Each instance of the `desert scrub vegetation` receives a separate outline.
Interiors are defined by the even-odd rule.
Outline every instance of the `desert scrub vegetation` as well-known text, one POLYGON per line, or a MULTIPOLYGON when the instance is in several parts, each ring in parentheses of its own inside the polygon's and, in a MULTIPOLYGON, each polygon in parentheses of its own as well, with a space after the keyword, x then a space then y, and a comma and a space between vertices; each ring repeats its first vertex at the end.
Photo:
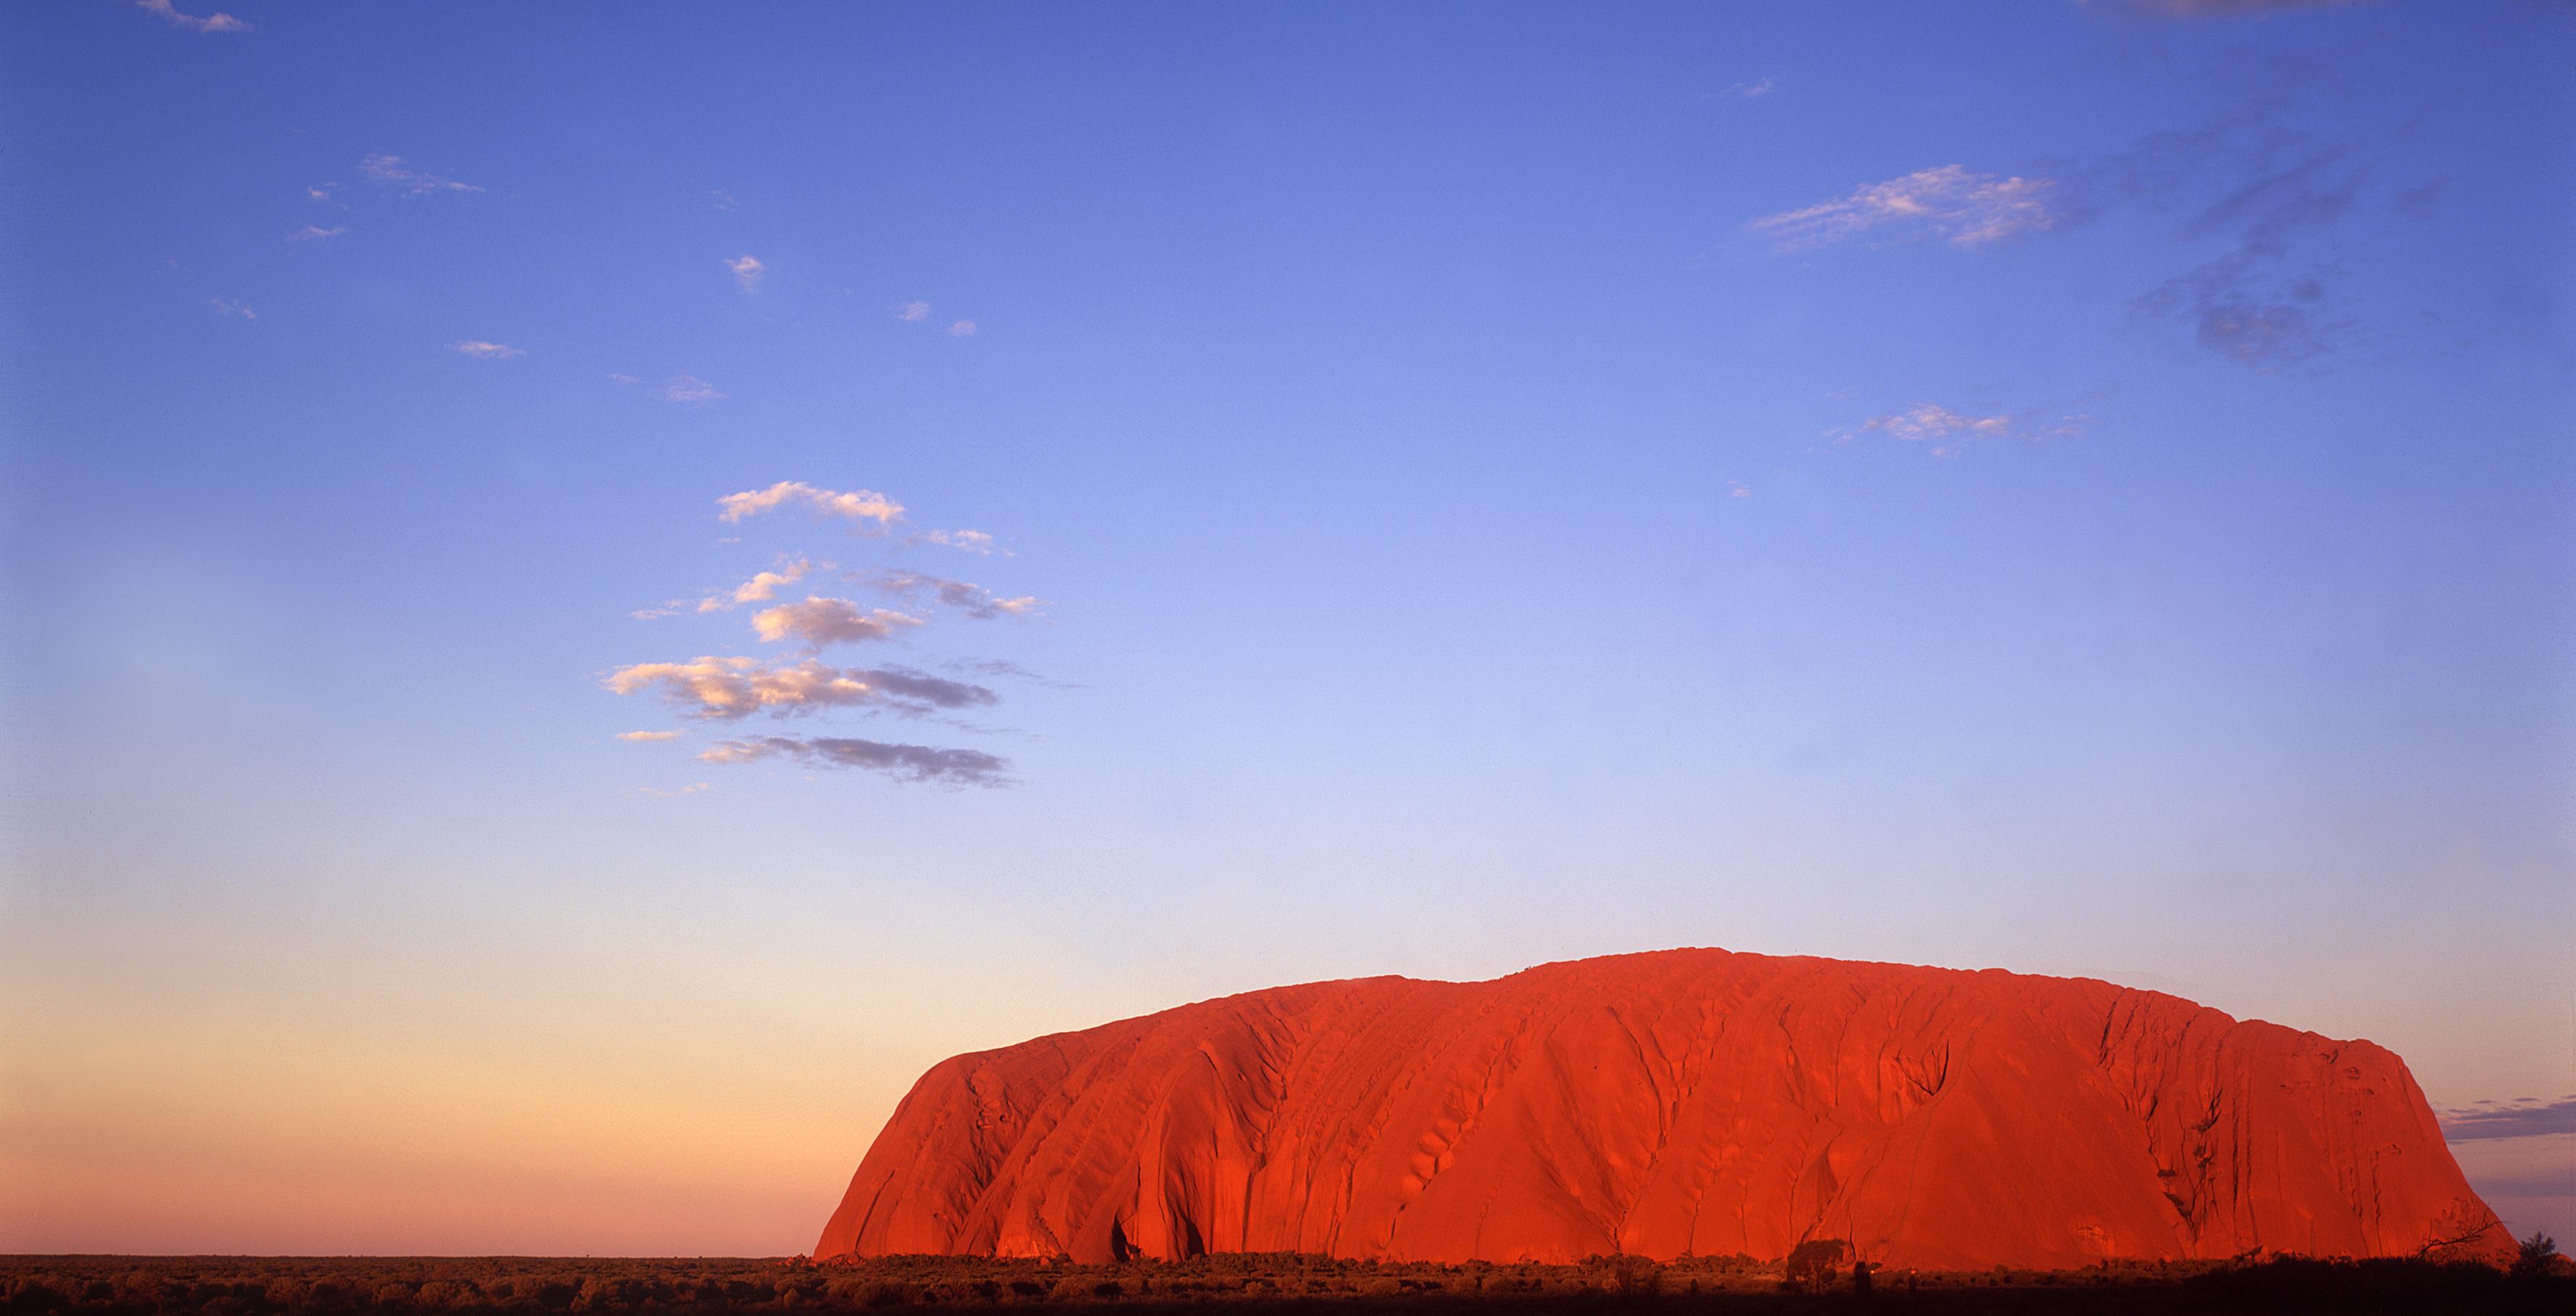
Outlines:
POLYGON ((2250 1265, 2128 1263, 2057 1272, 1991 1271, 1920 1273, 1879 1268, 1869 1297, 1852 1294, 1849 1264, 1795 1266, 1740 1256, 1657 1261, 1605 1256, 1570 1265, 1475 1263, 1454 1266, 1346 1261, 1291 1254, 1227 1254, 1182 1262, 1083 1267, 1059 1262, 908 1256, 826 1264, 790 1259, 0 1257, 0 1316, 427 1316, 447 1312, 523 1316, 710 1316, 778 1312, 920 1316, 936 1309, 1080 1310, 1098 1316, 1226 1306, 1252 1316, 1326 1311, 1368 1316, 1401 1311, 1463 1316, 1478 1307, 1500 1316, 1596 1313, 1601 1316, 1696 1316, 1713 1311, 1804 1312, 1865 1302, 1869 1310, 1975 1313, 2318 1312, 2576 1312, 2576 1280, 2555 1257, 2515 1271, 2397 1261, 2339 1262, 2285 1259, 2250 1265))

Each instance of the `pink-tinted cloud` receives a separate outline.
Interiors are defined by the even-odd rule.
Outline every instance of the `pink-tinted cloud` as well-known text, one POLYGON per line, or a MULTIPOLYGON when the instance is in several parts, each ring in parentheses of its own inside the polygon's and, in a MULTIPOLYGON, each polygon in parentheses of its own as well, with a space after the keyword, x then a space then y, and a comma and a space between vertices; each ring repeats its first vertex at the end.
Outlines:
POLYGON ((719 498, 720 520, 732 523, 791 504, 804 506, 819 515, 859 521, 874 521, 880 529, 902 518, 905 508, 883 494, 868 490, 834 491, 795 481, 781 481, 763 490, 738 492, 719 498))
POLYGON ((857 643, 888 638, 899 630, 923 625, 921 619, 889 609, 862 609, 850 600, 810 595, 804 602, 775 606, 753 615, 755 630, 763 641, 797 640, 816 650, 837 643, 857 643))
POLYGON ((990 689, 903 669, 840 669, 813 659, 790 664, 771 663, 757 658, 703 656, 686 662, 637 664, 618 669, 603 684, 621 696, 655 689, 695 717, 733 721, 764 710, 780 716, 836 707, 880 707, 904 714, 996 704, 999 698, 990 689))
POLYGON ((1930 235, 1959 246, 1975 246, 2050 227, 2056 221, 2049 204, 2052 180, 1976 173, 1954 163, 1857 188, 1849 196, 1753 220, 1746 227, 1771 239, 1777 252, 1798 252, 1828 246, 1880 230, 1892 235, 1930 235))
POLYGON ((814 566, 810 559, 783 561, 777 569, 759 572, 727 594, 707 597, 698 603, 695 610, 702 613, 722 611, 744 604, 767 601, 773 598, 778 587, 794 583, 804 578, 814 566))

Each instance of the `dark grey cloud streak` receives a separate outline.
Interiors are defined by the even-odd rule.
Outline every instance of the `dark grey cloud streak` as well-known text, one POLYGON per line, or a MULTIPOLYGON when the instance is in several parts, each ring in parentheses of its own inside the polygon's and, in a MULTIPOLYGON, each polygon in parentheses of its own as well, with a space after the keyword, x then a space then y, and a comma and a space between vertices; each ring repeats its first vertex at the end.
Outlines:
POLYGON ((1008 761, 982 751, 880 742, 858 738, 762 736, 722 742, 698 755, 704 762, 731 764, 783 758, 818 767, 872 770, 905 782, 991 787, 1011 785, 1008 761))
POLYGON ((979 619, 1031 615, 1042 602, 1032 596, 1002 597, 976 584, 907 570, 887 570, 851 573, 851 579, 908 601, 925 594, 940 604, 979 619))
POLYGON ((2576 1095, 2549 1101, 2525 1097, 2509 1103, 2483 1104, 2440 1112, 2446 1141, 2459 1142, 2554 1134, 2576 1134, 2576 1095))
POLYGON ((2281 102, 2266 97, 2195 132, 2153 134, 2079 172, 2072 190, 2080 207, 2132 204, 2163 210, 2174 196, 2215 196, 2180 226, 2178 240, 2198 244, 2224 240, 2229 248, 2134 298, 2131 309, 2144 318, 2175 320, 2191 326, 2196 343, 2248 366, 2271 371, 2326 356, 2359 321, 2332 302, 2333 266, 2293 264, 2294 240, 2301 234, 2328 228, 2358 209, 2371 169, 2349 142, 2323 142, 2273 122, 2281 102))

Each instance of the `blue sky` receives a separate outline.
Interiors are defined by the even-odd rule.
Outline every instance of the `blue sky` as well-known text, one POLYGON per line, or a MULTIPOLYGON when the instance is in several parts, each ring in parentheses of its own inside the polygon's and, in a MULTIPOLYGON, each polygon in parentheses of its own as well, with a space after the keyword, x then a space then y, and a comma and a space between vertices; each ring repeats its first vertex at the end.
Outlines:
MULTIPOLYGON (((2535 3, 1863 5, 1726 14, 1695 6, 251 7, 95 3, 0 17, 7 689, 12 1174, 47 1196, 1 1238, 32 1250, 793 1251, 912 1076, 940 1056, 1228 991, 1352 973, 1484 976, 1555 958, 1687 944, 2108 977, 2399 1051, 2443 1108, 2576 1094, 2569 685, 2569 11, 2535 3)), ((2576 1234, 2576 1131, 2464 1139, 2462 1157, 2509 1223, 2576 1234)))

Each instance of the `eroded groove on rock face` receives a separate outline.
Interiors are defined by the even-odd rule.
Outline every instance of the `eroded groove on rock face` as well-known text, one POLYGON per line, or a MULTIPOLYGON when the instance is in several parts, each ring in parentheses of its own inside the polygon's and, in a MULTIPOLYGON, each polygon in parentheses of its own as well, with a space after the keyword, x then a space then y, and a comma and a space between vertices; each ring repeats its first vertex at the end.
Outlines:
POLYGON ((2512 1240, 2459 1174, 2424 1098, 2398 1057, 2368 1042, 2341 1042, 2098 981, 1682 950, 1551 964, 1482 984, 1373 978, 1252 992, 945 1061, 920 1079, 866 1155, 814 1256, 949 1253, 1107 1260, 1230 1251, 1295 1251, 1398 1260, 1570 1261, 1594 1254, 1782 1256, 1808 1238, 1847 1238, 1871 1261, 1926 1267, 2070 1267, 2113 1258, 2221 1258, 2268 1251, 2340 1256, 2510 1255, 2512 1240))

